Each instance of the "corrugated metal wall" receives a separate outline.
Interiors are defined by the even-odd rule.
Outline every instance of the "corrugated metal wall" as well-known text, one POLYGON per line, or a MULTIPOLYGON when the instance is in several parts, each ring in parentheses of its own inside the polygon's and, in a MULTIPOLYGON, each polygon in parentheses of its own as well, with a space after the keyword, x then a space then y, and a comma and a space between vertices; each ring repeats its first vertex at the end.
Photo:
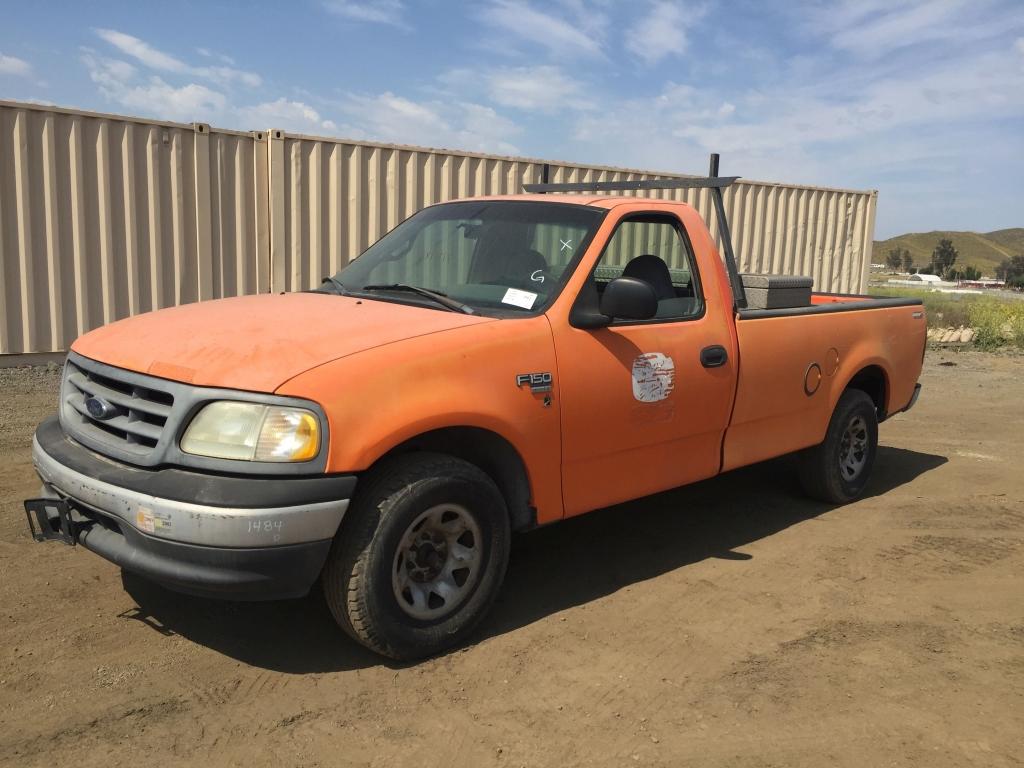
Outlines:
POLYGON ((92 328, 137 313, 193 301, 269 290, 269 228, 266 193, 266 135, 211 130, 208 126, 152 122, 27 105, 0 104, 0 354, 65 350, 74 338, 92 328))
MULTIPOLYGON (((541 181, 544 162, 369 143, 355 143, 272 132, 270 136, 271 177, 281 181, 272 192, 272 258, 275 290, 310 289, 412 213, 426 205, 454 198, 521 192, 522 184, 541 181)), ((875 193, 741 181, 726 189, 725 202, 742 271, 812 275, 816 290, 853 293, 865 290, 874 228, 875 193)), ((677 175, 550 163, 548 180, 554 183, 673 178, 677 175)), ((707 190, 663 190, 647 194, 694 204, 717 235, 712 202, 707 190)))
MULTIPOLYGON (((458 197, 520 192, 524 183, 541 181, 543 161, 287 135, 280 131, 246 133, 0 101, 0 354, 65 350, 80 333, 116 319, 157 308, 204 299, 273 290, 297 290, 313 287, 406 217, 426 205, 458 197)), ((860 292, 865 289, 874 225, 876 194, 742 181, 726 190, 726 205, 742 270, 813 275, 817 291, 860 292)), ((550 182, 633 180, 674 175, 551 163, 550 182)), ((656 194, 696 205, 715 232, 707 191, 676 190, 656 194)))
POLYGON ((323 277, 334 272, 411 214, 428 205, 460 197, 522 192, 522 185, 539 179, 539 164, 528 161, 426 150, 412 147, 346 142, 286 135, 276 130, 270 133, 270 174, 277 183, 271 190, 271 249, 275 290, 300 290, 317 286, 323 277))

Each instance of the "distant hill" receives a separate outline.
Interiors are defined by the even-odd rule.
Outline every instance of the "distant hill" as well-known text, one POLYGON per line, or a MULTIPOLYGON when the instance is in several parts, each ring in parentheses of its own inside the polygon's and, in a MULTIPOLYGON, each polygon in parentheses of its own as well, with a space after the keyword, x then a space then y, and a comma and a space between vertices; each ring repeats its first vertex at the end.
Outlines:
POLYGON ((907 249, 911 253, 915 267, 924 267, 930 263, 933 250, 941 239, 949 238, 959 253, 957 265, 970 265, 976 267, 986 276, 994 276, 994 267, 1010 256, 1024 253, 1024 228, 1010 228, 987 233, 940 231, 925 233, 909 233, 882 241, 875 241, 872 260, 876 263, 884 263, 886 256, 891 249, 898 247, 907 249))

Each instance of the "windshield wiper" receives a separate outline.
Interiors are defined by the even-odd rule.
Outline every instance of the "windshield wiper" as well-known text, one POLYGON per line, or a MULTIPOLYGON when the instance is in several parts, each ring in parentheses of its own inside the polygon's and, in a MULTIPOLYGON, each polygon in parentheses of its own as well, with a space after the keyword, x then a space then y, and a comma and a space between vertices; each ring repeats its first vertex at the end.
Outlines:
POLYGON ((340 280, 332 276, 322 278, 321 285, 328 283, 332 283, 339 295, 348 295, 349 291, 340 280))
POLYGON ((467 314, 475 314, 475 310, 470 306, 450 298, 445 294, 409 284, 396 283, 392 284, 376 284, 363 286, 360 291, 381 291, 385 290, 410 292, 424 296, 449 309, 467 314))

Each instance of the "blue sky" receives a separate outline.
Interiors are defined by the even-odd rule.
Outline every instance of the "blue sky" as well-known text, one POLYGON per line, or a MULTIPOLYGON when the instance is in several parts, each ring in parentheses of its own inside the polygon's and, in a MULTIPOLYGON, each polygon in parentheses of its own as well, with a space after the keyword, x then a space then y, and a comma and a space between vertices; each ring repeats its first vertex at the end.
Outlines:
POLYGON ((208 1, 168 3, 9 3, 0 30, 0 97, 243 129, 265 128, 669 171, 703 172, 709 151, 722 152, 723 173, 776 181, 880 190, 877 233, 881 238, 906 231, 1024 227, 1024 7, 1019 0, 798 0, 776 3, 736 0, 314 0, 261 5, 208 1))

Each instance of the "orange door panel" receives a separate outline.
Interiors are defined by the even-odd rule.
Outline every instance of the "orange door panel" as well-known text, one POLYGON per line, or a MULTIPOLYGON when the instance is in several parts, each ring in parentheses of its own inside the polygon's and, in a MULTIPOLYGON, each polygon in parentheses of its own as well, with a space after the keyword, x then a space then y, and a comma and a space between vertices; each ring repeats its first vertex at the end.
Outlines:
MULTIPOLYGON (((615 323, 609 327, 589 330, 572 327, 567 315, 551 312, 561 404, 563 501, 566 517, 713 476, 719 471, 722 441, 729 419, 737 376, 731 300, 722 289, 722 271, 719 258, 701 221, 688 207, 653 205, 647 200, 642 209, 634 203, 613 211, 596 241, 603 235, 608 244, 603 255, 590 254, 565 292, 575 297, 585 286, 597 262, 606 273, 629 270, 631 260, 651 262, 652 255, 666 262, 684 291, 691 289, 703 296, 703 313, 682 312, 672 319, 634 323, 615 323), (723 365, 704 367, 700 352, 711 346, 724 347, 727 357, 723 365), (680 240, 665 236, 664 224, 678 233, 680 240), (637 223, 651 225, 652 230, 630 230, 637 223)), ((680 300, 665 296, 669 311, 680 300)), ((661 287, 674 291, 676 282, 661 287)))
POLYGON ((736 367, 731 355, 726 365, 706 369, 699 358, 702 348, 716 344, 729 347, 729 333, 716 316, 707 315, 699 320, 652 325, 632 325, 589 331, 566 327, 555 338, 563 422, 563 499, 567 517, 708 477, 718 473, 722 438, 728 422, 736 367))

